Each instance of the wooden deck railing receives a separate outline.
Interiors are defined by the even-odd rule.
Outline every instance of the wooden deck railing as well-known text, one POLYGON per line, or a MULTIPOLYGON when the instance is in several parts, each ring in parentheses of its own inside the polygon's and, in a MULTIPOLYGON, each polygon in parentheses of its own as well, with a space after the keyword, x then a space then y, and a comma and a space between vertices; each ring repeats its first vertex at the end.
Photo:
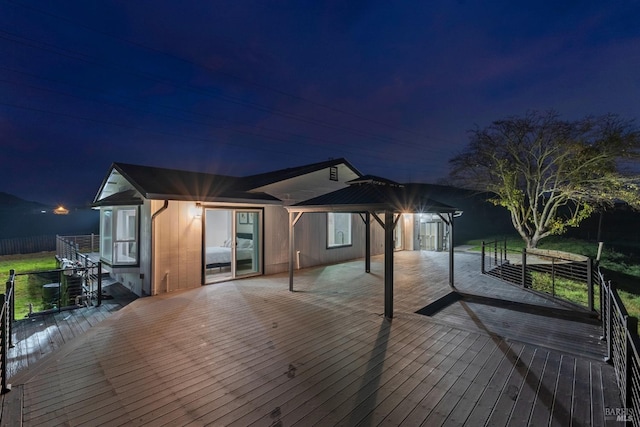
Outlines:
POLYGON ((0 356, 0 382, 0 392, 3 393, 10 391, 11 387, 8 381, 8 368, 7 357, 8 349, 13 347, 13 336, 12 329, 14 310, 14 293, 15 271, 11 269, 9 277, 6 283, 6 289, 4 294, 0 294, 0 356))

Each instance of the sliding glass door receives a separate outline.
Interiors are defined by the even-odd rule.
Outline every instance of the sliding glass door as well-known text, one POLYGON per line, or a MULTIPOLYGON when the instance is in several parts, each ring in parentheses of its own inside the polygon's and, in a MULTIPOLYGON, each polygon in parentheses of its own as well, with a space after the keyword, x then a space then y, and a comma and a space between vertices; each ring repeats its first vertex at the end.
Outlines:
POLYGON ((236 211, 236 235, 235 258, 235 270, 236 276, 243 276, 255 274, 260 272, 260 232, 260 211, 242 211, 236 211))
POLYGON ((205 283, 212 283, 261 273, 261 238, 262 210, 250 210, 205 208, 204 239, 205 283))

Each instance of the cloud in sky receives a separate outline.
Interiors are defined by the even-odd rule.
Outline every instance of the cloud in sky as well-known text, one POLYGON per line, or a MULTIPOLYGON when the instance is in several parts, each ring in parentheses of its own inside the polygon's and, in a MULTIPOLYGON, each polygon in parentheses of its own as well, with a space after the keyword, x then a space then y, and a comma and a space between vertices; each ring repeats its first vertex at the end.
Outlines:
POLYGON ((381 1, 257 1, 219 2, 146 0, 133 2, 73 1, 53 6, 48 1, 0 1, 0 101, 0 119, 4 165, 0 173, 0 190, 30 199, 48 202, 85 203, 91 200, 110 164, 115 161, 243 175, 319 161, 332 157, 346 157, 363 171, 401 181, 435 181, 447 175, 447 160, 466 145, 468 129, 532 109, 555 109, 566 118, 614 112, 629 120, 639 117, 640 5, 635 2, 543 2, 521 5, 517 2, 442 1, 393 3, 381 1))

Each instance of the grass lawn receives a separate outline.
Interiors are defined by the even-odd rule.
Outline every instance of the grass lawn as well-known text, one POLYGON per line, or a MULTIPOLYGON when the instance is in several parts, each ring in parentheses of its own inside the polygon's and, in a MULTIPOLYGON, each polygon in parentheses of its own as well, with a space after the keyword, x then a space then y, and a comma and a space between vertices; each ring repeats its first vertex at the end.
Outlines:
MULTIPOLYGON (((42 294, 42 286, 47 283, 58 281, 46 274, 38 274, 40 275, 17 276, 15 290, 15 316, 16 320, 25 318, 29 312, 29 303, 33 304, 33 311, 40 311, 44 308, 42 294)), ((28 272, 53 270, 57 268, 55 256, 55 252, 43 252, 34 254, 18 255, 0 256, 0 271, 4 276, 3 283, 9 278, 9 270, 14 269, 16 274, 28 272)))

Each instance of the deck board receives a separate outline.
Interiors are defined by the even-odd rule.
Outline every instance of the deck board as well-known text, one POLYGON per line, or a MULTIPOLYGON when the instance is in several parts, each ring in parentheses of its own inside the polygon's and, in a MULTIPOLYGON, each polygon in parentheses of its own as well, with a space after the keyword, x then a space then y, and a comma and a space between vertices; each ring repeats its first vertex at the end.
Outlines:
POLYGON ((364 273, 362 261, 297 271, 293 293, 288 292, 287 275, 252 278, 137 300, 119 309, 110 299, 101 310, 61 312, 49 318, 25 323, 36 331, 16 328, 15 336, 33 337, 16 346, 16 364, 31 357, 32 363, 13 377, 22 390, 23 426, 47 426, 52 424, 109 426, 176 425, 288 426, 327 425, 530 425, 564 424, 599 425, 605 423, 603 408, 620 407, 611 368, 599 359, 602 344, 595 341, 597 326, 569 317, 550 301, 478 274, 479 257, 466 254, 457 259, 457 289, 484 297, 453 302, 430 317, 414 312, 452 291, 448 284, 447 254, 416 253, 396 253, 395 317, 391 322, 383 318, 382 261, 375 257, 371 274, 364 273), (538 314, 527 305, 544 307, 538 314), (591 398, 592 406, 578 404, 591 398), (45 344, 55 348, 44 354, 45 344), (494 302, 499 296, 508 302, 494 302))

